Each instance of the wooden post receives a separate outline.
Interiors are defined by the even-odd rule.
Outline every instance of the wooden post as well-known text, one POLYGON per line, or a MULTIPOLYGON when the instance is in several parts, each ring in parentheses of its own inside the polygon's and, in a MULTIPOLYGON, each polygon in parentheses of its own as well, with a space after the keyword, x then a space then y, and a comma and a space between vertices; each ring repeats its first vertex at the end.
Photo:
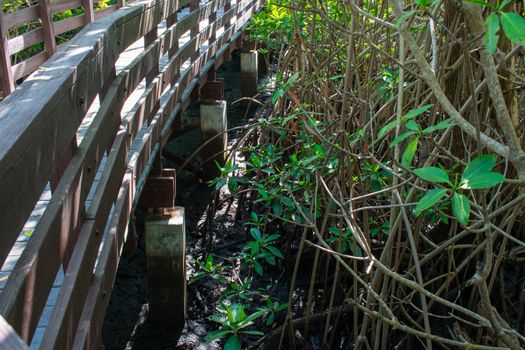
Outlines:
MULTIPOLYGON (((151 45, 158 37, 158 29, 156 25, 155 27, 144 36, 144 47, 145 49, 151 45)), ((159 57, 155 57, 156 61, 155 63, 156 63, 151 70, 151 71, 146 74, 146 82, 148 86, 158 74, 159 72, 159 57)))
POLYGON ((169 208, 173 207, 176 195, 176 174, 175 169, 164 169, 158 174, 151 174, 148 178, 144 186, 138 205, 139 208, 148 209, 169 208))
MULTIPOLYGON (((146 86, 149 86, 159 73, 159 63, 160 57, 156 56, 155 59, 155 63, 150 71, 146 75, 146 86)), ((144 47, 145 49, 155 42, 158 37, 158 27, 156 26, 144 36, 144 47)), ((148 122, 151 122, 160 107, 160 100, 157 100, 149 116, 147 116, 148 122)))
POLYGON ((164 215, 152 216, 146 223, 146 237, 145 237, 148 273, 149 305, 150 314, 153 321, 166 326, 177 327, 182 327, 186 316, 186 299, 185 228, 184 207, 175 207, 164 211, 164 215))
POLYGON ((258 54, 256 50, 252 50, 248 52, 241 52, 240 56, 241 74, 241 97, 252 97, 257 94, 258 80, 258 54))
POLYGON ((216 160, 221 166, 225 165, 227 146, 227 103, 223 100, 208 100, 200 104, 200 120, 203 143, 213 139, 202 149, 202 156, 204 161, 203 168, 203 176, 204 180, 210 180, 220 175, 220 172, 216 164, 216 160))
POLYGON ((84 9, 84 20, 85 24, 88 24, 94 21, 95 20, 95 16, 93 6, 93 0, 82 0, 82 2, 84 9))
POLYGON ((0 89, 2 93, 3 98, 7 97, 15 88, 11 65, 7 35, 7 29, 4 22, 3 17, 4 16, 3 11, 0 11, 0 89))
MULTIPOLYGON (((171 47, 168 51, 169 58, 171 58, 176 54, 179 49, 179 42, 178 38, 171 43, 171 47)), ((167 28, 170 28, 177 23, 177 19, 178 13, 177 11, 166 18, 167 26, 167 28)), ((179 76, 180 72, 180 68, 179 66, 178 74, 175 74, 177 79, 179 76)))
MULTIPOLYGON (((223 9, 224 14, 227 14, 230 9, 231 11, 231 0, 227 0, 224 6, 224 11, 223 9)), ((229 28, 231 21, 232 20, 228 20, 224 22, 224 29, 225 31, 229 28)))
MULTIPOLYGON (((208 40, 208 46, 212 46, 215 43, 216 39, 216 30, 219 28, 215 28, 211 33, 208 40)), ((215 11, 209 15, 208 19, 209 23, 208 24, 209 26, 213 26, 217 19, 217 12, 215 11)))
MULTIPOLYGON (((200 23, 195 24, 192 28, 191 26, 190 36, 190 40, 194 38, 198 35, 200 27, 200 23)), ((190 12, 193 12, 199 9, 199 0, 190 0, 189 3, 190 12)), ((192 54, 191 58, 191 62, 194 63, 199 56, 200 52, 200 47, 196 46, 196 51, 192 54)))
POLYGON ((49 0, 39 0, 39 12, 42 23, 42 28, 45 46, 45 50, 48 58, 52 56, 56 51, 56 45, 54 28, 52 20, 52 13, 51 15, 49 0))

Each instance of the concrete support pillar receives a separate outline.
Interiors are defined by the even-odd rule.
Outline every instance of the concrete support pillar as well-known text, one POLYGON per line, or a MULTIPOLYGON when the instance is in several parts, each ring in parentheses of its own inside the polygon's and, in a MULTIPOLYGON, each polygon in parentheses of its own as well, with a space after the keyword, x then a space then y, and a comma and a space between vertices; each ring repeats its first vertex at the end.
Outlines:
POLYGON ((163 214, 150 217, 146 222, 146 234, 145 239, 147 259, 149 300, 149 308, 152 321, 168 327, 182 327, 186 316, 186 276, 185 253, 185 225, 184 208, 180 207, 165 209, 163 214))
POLYGON ((213 139, 204 148, 202 152, 203 161, 209 159, 203 163, 203 176, 205 180, 210 180, 221 174, 215 163, 216 160, 222 167, 225 163, 227 147, 227 103, 223 100, 208 100, 200 104, 200 120, 203 143, 213 139))
POLYGON ((248 52, 241 52, 240 56, 241 76, 241 97, 252 97, 257 94, 258 78, 258 54, 256 50, 252 50, 248 52))

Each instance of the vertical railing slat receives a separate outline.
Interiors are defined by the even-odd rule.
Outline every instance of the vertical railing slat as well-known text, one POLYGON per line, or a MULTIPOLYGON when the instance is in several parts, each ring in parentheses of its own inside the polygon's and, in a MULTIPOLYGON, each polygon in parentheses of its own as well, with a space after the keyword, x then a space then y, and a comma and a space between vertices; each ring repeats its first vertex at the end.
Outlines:
POLYGON ((4 17, 3 11, 0 11, 0 89, 4 98, 11 93, 14 89, 14 83, 11 65, 8 42, 7 33, 7 29, 4 22, 3 15, 4 17))
POLYGON ((45 50, 48 58, 52 56, 56 51, 56 45, 55 36, 52 18, 52 13, 51 15, 49 0, 39 0, 39 13, 41 18, 43 35, 44 36, 45 50))
POLYGON ((94 1, 92 0, 82 0, 82 2, 84 10, 84 20, 85 24, 89 24, 95 20, 94 5, 94 1))

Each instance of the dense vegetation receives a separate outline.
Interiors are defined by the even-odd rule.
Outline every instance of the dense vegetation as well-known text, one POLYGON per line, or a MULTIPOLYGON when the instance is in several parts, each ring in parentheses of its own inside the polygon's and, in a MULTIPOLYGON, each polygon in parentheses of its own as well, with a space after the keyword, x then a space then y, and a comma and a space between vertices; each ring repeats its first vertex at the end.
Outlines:
POLYGON ((278 348, 405 349, 521 349, 525 344, 525 242, 524 219, 525 151, 524 57, 525 25, 522 2, 420 0, 412 2, 374 0, 354 1, 291 0, 272 2, 251 21, 251 37, 265 44, 277 71, 273 85, 264 88, 272 95, 237 148, 245 157, 232 157, 214 185, 219 189, 225 187, 242 203, 250 199, 246 222, 249 239, 233 263, 216 266, 211 255, 201 263, 197 278, 212 277, 226 285, 226 291, 212 320, 220 327, 208 336, 209 340, 224 338, 227 350, 257 345, 278 348), (279 299, 275 292, 284 282, 287 297, 279 299), (234 283, 223 276, 237 275, 234 283))

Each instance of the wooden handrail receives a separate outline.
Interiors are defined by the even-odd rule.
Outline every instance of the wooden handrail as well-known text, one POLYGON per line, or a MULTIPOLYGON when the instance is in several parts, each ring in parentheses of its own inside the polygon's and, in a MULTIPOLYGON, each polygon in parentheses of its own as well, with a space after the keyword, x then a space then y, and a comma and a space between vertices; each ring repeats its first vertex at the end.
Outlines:
POLYGON ((59 0, 55 1, 45 0, 39 0, 36 5, 26 7, 10 13, 4 13, 0 10, 0 39, 4 40, 0 42, 0 90, 4 98, 14 90, 17 80, 27 76, 33 72, 45 62, 58 49, 55 36, 81 27, 105 16, 124 6, 124 0, 118 0, 116 4, 95 11, 93 7, 93 0, 59 0), (11 56, 40 42, 44 43, 44 50, 12 65, 11 56), (8 30, 31 24, 39 20, 42 25, 38 28, 11 38, 6 37, 8 30), (84 14, 56 22, 53 21, 53 14, 77 8, 81 6, 84 10, 84 14))
POLYGON ((0 314, 0 350, 27 350, 28 346, 24 342, 14 330, 6 321, 0 314))
POLYGON ((189 14, 177 20, 176 13, 190 4, 188 0, 148 0, 135 3, 87 26, 0 104, 0 198, 11 198, 0 203, 0 225, 2 232, 0 243, 0 260, 4 261, 43 190, 52 177, 76 135, 79 126, 97 95, 101 98, 100 106, 84 138, 72 155, 34 232, 0 295, 0 313, 27 343, 31 341, 60 265, 65 266, 65 278, 43 339, 42 348, 49 349, 89 348, 99 340, 101 324, 114 278, 127 222, 155 156, 170 134, 177 115, 186 108, 194 90, 206 82, 208 72, 222 63, 224 54, 236 46, 248 19, 261 5, 261 0, 212 0, 196 8, 189 14), (116 76, 112 75, 119 55, 133 43, 147 37, 145 49, 116 76), (147 82, 146 89, 128 114, 121 116, 122 106, 143 79, 147 82), (107 158, 100 180, 94 185, 95 175, 105 153, 107 158), (169 28, 155 38, 157 26, 168 18, 169 28), (97 254, 106 226, 109 230, 97 263, 97 254), (179 40, 188 30, 192 33, 188 41, 179 48, 179 40), (95 195, 85 211, 84 204, 93 186, 95 195), (168 62, 159 70, 159 58, 169 53, 168 62), (197 25, 211 16, 212 21, 198 32, 197 25), (187 69, 180 69, 189 58, 192 62, 187 69), (225 30, 218 36, 214 33, 222 26, 225 30), (67 249, 75 246, 70 257, 67 249), (201 48, 206 41, 210 43, 209 47, 201 48))

